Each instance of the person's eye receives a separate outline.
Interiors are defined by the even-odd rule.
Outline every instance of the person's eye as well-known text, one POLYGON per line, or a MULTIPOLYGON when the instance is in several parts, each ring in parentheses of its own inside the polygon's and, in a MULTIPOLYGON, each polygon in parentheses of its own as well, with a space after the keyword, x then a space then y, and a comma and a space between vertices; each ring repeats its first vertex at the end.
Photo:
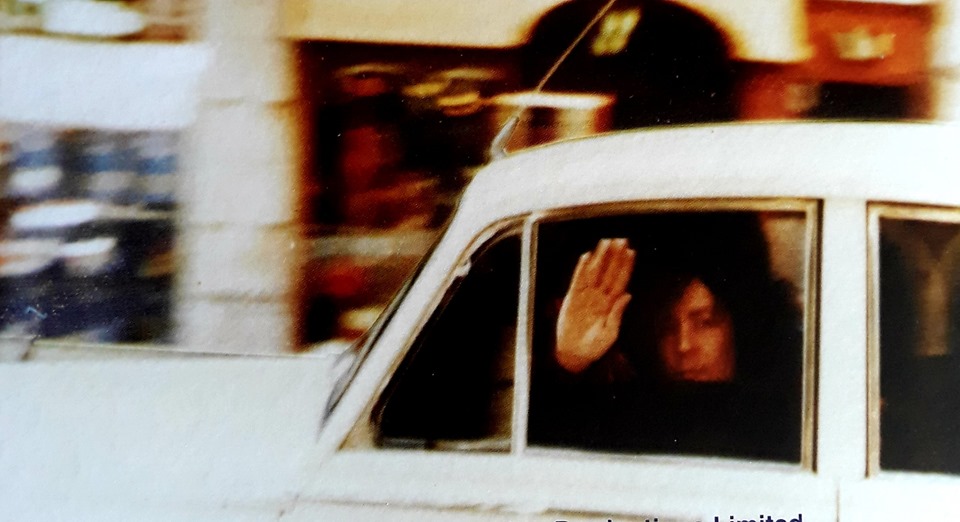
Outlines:
POLYGON ((696 325, 701 328, 710 328, 719 326, 721 322, 720 315, 714 312, 711 312, 702 316, 698 318, 696 325))

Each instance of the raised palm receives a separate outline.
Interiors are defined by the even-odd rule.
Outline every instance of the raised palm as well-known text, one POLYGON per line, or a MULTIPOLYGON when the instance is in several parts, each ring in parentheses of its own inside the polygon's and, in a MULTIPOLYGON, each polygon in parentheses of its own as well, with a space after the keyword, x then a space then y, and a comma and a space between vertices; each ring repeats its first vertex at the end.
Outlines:
POLYGON ((634 266, 635 253, 629 246, 626 239, 602 239, 594 251, 585 253, 580 257, 561 308, 557 326, 557 343, 555 355, 558 363, 568 371, 578 373, 603 356, 617 339, 624 310, 632 297, 626 291, 634 266))

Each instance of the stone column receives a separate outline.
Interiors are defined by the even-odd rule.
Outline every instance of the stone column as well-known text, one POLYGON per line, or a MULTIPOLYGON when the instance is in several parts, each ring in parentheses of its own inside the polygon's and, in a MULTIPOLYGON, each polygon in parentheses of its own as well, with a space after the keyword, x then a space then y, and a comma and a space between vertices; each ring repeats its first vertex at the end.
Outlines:
POLYGON ((933 97, 932 102, 932 114, 934 119, 946 121, 960 121, 960 0, 941 0, 937 12, 937 22, 936 29, 934 34, 931 79, 933 97))
POLYGON ((210 48, 212 59, 202 86, 197 122, 185 138, 185 160, 181 222, 181 267, 177 310, 179 341, 184 349, 228 353, 281 353, 295 348, 296 301, 302 244, 298 223, 300 200, 299 192, 303 142, 294 45, 279 38, 280 2, 257 0, 205 0, 198 38, 210 48))

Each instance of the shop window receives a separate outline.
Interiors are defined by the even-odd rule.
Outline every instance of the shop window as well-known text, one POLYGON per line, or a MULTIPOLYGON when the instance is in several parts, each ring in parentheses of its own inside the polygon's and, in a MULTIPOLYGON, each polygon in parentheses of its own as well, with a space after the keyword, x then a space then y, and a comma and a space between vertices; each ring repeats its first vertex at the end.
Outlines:
POLYGON ((873 332, 879 371, 879 463, 882 470, 960 473, 960 363, 960 216, 960 212, 942 210, 887 206, 874 206, 872 215, 875 228, 875 247, 878 253, 875 266, 874 295, 879 297, 877 320, 873 332))
POLYGON ((592 451, 656 455, 685 455, 752 459, 799 463, 809 460, 810 435, 812 405, 804 406, 804 364, 812 350, 809 322, 815 216, 810 204, 777 202, 770 208, 696 211, 662 209, 586 218, 576 215, 548 220, 538 226, 528 445, 592 451))
POLYGON ((511 436, 514 360, 519 288, 521 240, 516 230, 489 240, 463 264, 441 303, 415 341, 375 411, 382 446, 446 449, 508 450, 511 436))
POLYGON ((370 327, 431 246, 450 217, 464 187, 488 158, 488 149, 503 119, 490 102, 497 94, 517 89, 512 53, 492 50, 334 42, 301 42, 298 49, 310 122, 310 156, 303 191, 307 199, 306 233, 314 243, 306 272, 303 342, 310 344, 352 342, 370 327))
POLYGON ((8 163, 0 167, 0 267, 0 338, 81 341, 103 343, 171 343, 173 338, 172 318, 176 236, 176 187, 179 161, 179 134, 171 131, 123 132, 82 129, 63 129, 35 126, 10 126, 8 163))
POLYGON ((193 37, 202 11, 202 4, 196 0, 154 0, 120 1, 98 3, 78 2, 51 4, 30 0, 8 0, 0 4, 0 31, 42 33, 97 39, 109 39, 122 38, 155 41, 179 41, 193 37))

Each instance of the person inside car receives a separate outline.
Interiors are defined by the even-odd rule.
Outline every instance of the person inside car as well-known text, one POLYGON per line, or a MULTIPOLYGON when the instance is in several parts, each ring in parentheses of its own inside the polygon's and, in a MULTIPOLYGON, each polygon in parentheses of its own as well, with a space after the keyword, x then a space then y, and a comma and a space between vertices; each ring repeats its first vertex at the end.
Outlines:
POLYGON ((580 254, 565 289, 556 315, 543 313, 537 318, 555 326, 547 335, 537 329, 530 413, 531 443, 610 451, 742 457, 786 461, 799 461, 802 337, 798 310, 790 286, 774 277, 769 266, 767 243, 754 213, 715 213, 708 215, 655 216, 633 237, 602 237, 593 249, 580 254))

